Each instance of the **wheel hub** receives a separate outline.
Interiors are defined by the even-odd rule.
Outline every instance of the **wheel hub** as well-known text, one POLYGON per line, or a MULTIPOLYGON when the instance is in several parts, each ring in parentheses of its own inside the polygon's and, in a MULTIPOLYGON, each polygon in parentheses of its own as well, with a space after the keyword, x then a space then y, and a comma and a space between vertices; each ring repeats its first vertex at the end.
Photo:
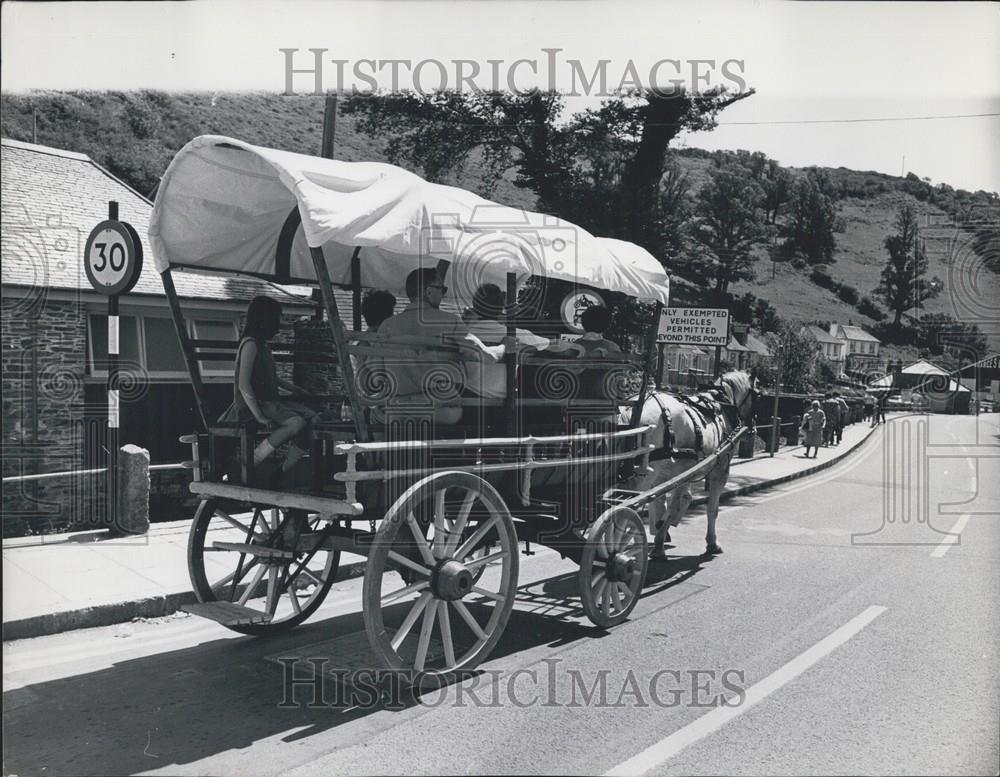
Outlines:
POLYGON ((630 556, 624 553, 616 553, 609 560, 606 569, 606 577, 613 582, 622 582, 626 583, 630 582, 635 572, 635 560, 630 556))
POLYGON ((436 597, 448 601, 452 601, 460 599, 467 595, 471 590, 474 582, 472 573, 461 563, 450 558, 438 564, 431 575, 431 588, 436 597))

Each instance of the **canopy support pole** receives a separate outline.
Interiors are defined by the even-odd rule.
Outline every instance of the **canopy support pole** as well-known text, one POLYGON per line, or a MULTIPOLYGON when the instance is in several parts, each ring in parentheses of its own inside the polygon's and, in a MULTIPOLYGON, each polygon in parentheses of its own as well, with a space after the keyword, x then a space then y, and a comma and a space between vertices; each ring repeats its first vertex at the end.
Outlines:
POLYGON ((202 378, 198 361, 189 336, 172 277, 171 269, 167 268, 161 275, 162 281, 173 320, 194 392, 198 414, 204 428, 207 432, 209 426, 202 378))
POLYGON ((328 320, 343 378, 343 388, 351 408, 356 435, 359 441, 370 441, 363 408, 358 398, 353 368, 348 349, 343 323, 339 315, 337 305, 322 248, 310 246, 310 251, 324 304, 326 308, 328 320))
POLYGON ((352 304, 352 322, 354 331, 361 331, 362 327, 361 301, 362 293, 360 266, 360 246, 356 246, 353 252, 351 262, 352 304))
POLYGON ((506 334, 508 345, 504 355, 506 371, 505 379, 506 383, 505 411, 507 432, 515 437, 518 424, 516 409, 516 352, 513 345, 516 340, 515 309, 516 305, 516 274, 509 271, 506 275, 506 297, 505 314, 506 334))
POLYGON ((662 314, 663 306, 662 302, 657 302, 654 314, 647 328, 644 355, 642 379, 637 398, 631 414, 630 427, 634 428, 638 427, 646 398, 647 386, 653 366, 653 361, 659 322, 662 314))

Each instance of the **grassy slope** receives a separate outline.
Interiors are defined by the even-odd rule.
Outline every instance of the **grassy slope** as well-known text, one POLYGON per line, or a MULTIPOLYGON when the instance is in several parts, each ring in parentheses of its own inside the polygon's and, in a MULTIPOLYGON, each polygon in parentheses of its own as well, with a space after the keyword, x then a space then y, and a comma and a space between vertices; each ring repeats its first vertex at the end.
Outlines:
MULTIPOLYGON (((32 107, 38 111, 38 143, 87 153, 147 193, 175 151, 197 134, 227 134, 253 143, 307 153, 317 153, 322 136, 323 98, 307 96, 288 97, 258 93, 232 94, 162 94, 149 95, 110 93, 2 95, 2 130, 4 137, 32 141, 32 107), (136 113, 147 116, 139 130, 134 129, 136 113)), ((837 236, 837 251, 828 272, 838 281, 854 286, 861 295, 869 295, 877 284, 884 257, 883 239, 889 234, 900 194, 880 194, 871 199, 846 199, 839 204, 846 230, 837 236)), ((784 318, 792 320, 833 320, 869 326, 872 322, 833 293, 810 282, 807 271, 778 264, 776 280, 771 278, 771 265, 762 252, 755 280, 736 286, 735 292, 749 291, 772 302, 784 318)), ((339 116, 336 131, 336 157, 349 161, 386 159, 379 143, 356 131, 351 117, 339 116)), ((968 317, 954 299, 955 284, 943 252, 933 250, 941 241, 929 241, 931 273, 945 280, 946 292, 926 306, 927 311, 948 313, 958 318, 968 317)), ((503 180, 490 197, 506 204, 532 208, 534 195, 503 180)), ((679 158, 695 188, 704 181, 710 160, 682 154, 679 158)), ((988 300, 1000 297, 1000 278, 988 271, 978 277, 980 299, 988 300)), ((482 193, 475 159, 450 183, 482 193)), ((890 176, 839 170, 839 176, 873 176, 888 181, 897 180, 890 176)), ((1000 348, 1000 335, 991 338, 992 348, 1000 348)), ((921 203, 922 212, 929 216, 935 212, 921 203)), ((949 231, 936 230, 947 239, 949 231)))

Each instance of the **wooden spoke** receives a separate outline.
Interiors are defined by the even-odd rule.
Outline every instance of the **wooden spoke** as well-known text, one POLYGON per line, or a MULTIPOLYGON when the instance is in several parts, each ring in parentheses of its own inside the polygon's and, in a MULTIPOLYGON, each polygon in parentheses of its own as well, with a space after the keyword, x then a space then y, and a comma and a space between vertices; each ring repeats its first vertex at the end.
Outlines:
POLYGON ((426 607, 422 622, 421 630, 418 642, 417 651, 414 661, 414 668, 418 671, 423 671, 424 669, 427 652, 433 630, 436 615, 440 600, 432 599, 427 607, 426 607))
POLYGON ((505 557, 509 554, 505 551, 499 551, 489 555, 476 559, 465 564, 465 567, 470 571, 497 560, 505 557))
POLYGON ((413 605, 391 642, 392 648, 396 651, 408 635, 412 627, 423 611, 432 600, 432 594, 425 591, 413 605))
POLYGON ((462 601, 453 601, 452 604, 469 627, 479 640, 487 640, 487 635, 483 630, 470 611, 462 601))
POLYGON ((217 509, 215 514, 234 527, 242 531, 248 539, 252 538, 263 541, 265 536, 253 530, 251 526, 244 523, 234 518, 225 512, 217 509))
POLYGON ((442 601, 439 606, 441 635, 444 649, 446 669, 450 670, 454 668, 456 663, 450 621, 450 615, 447 601, 442 601))
POLYGON ((301 605, 299 601, 298 596, 295 590, 294 585, 290 585, 287 587, 287 591, 294 610, 297 614, 301 612, 301 605))
POLYGON ((484 539, 486 535, 496 524, 499 520, 499 516, 493 516, 479 526, 475 532, 462 545, 453 555, 453 558, 461 561, 484 539))
POLYGON ((606 618, 611 616, 610 607, 610 585, 605 582, 601 596, 601 608, 606 618))
POLYGON ((302 574, 312 579, 314 583, 318 585, 322 585, 322 581, 310 570, 305 567, 301 570, 301 574, 302 574))
POLYGON ((473 586, 470 591, 484 597, 500 602, 505 601, 505 597, 502 594, 488 591, 480 587, 473 586))
POLYGON ((271 566, 269 570, 266 597, 266 610, 269 615, 273 615, 276 610, 279 596, 278 589, 278 575, 279 571, 277 566, 271 566))
POLYGON ((424 561, 429 567, 433 567, 436 561, 428 544, 426 539, 413 514, 411 512, 407 517, 407 523, 413 536, 420 554, 424 561))
POLYGON ((435 492, 434 515, 434 523, 433 552, 435 559, 439 559, 444 557, 448 538, 449 537, 445 523, 445 500, 447 489, 441 489, 435 492))
POLYGON ((478 492, 470 491, 466 495, 461 506, 454 526, 446 544, 446 555, 451 554, 456 547, 467 524, 468 518, 475 502, 479 495, 478 492))
POLYGON ((383 605, 392 602, 409 594, 424 590, 429 587, 429 581, 422 581, 406 586, 383 596, 381 601, 383 605))
POLYGON ((388 554, 389 559, 398 564, 429 578, 431 573, 430 569, 420 565, 408 558, 394 551, 390 550, 388 554))
POLYGON ((599 572, 592 578, 591 588, 594 589, 601 583, 605 582, 605 572, 599 572))
POLYGON ((237 604, 244 605, 248 601, 267 571, 267 567, 263 566, 259 566, 257 572, 251 582, 244 591, 237 604))

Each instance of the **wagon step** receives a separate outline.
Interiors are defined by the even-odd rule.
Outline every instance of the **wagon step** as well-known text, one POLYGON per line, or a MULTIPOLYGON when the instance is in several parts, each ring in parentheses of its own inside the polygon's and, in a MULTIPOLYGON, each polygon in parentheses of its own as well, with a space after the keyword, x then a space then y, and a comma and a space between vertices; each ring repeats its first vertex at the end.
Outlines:
POLYGON ((294 558, 294 553, 290 551, 270 547, 265 545, 242 543, 214 541, 212 547, 218 550, 234 551, 251 555, 266 559, 290 559, 294 558))
POLYGON ((231 602, 217 601, 215 602, 188 604, 180 607, 182 611, 201 617, 215 621, 225 626, 231 626, 250 625, 268 623, 271 619, 271 615, 231 602))

